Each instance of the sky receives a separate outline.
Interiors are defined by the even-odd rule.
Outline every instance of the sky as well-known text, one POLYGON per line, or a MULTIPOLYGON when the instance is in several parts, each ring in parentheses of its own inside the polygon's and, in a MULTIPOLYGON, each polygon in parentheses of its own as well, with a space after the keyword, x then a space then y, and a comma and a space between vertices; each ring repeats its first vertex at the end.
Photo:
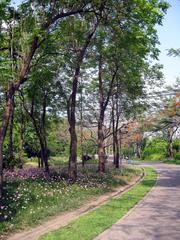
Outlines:
MULTIPOLYGON (((180 0, 168 0, 171 6, 168 10, 166 15, 165 16, 163 22, 163 26, 158 26, 156 27, 158 34, 160 43, 159 48, 161 51, 159 58, 159 64, 163 64, 164 68, 163 71, 165 78, 165 80, 168 85, 173 84, 178 76, 180 77, 180 58, 176 57, 169 56, 167 55, 168 51, 168 49, 173 48, 178 49, 176 48, 180 48, 180 0)), ((22 2, 22 0, 14 0, 13 3, 18 4, 22 2)))
POLYGON ((161 43, 159 47, 161 51, 159 58, 160 63, 164 65, 164 70, 163 70, 165 77, 166 83, 169 84, 173 84, 178 76, 180 77, 180 58, 176 57, 168 56, 167 54, 167 50, 171 48, 176 48, 174 49, 180 48, 180 0, 170 0, 167 2, 169 2, 171 6, 168 10, 167 13, 164 18, 163 22, 163 26, 158 26, 157 29, 160 43, 161 43))

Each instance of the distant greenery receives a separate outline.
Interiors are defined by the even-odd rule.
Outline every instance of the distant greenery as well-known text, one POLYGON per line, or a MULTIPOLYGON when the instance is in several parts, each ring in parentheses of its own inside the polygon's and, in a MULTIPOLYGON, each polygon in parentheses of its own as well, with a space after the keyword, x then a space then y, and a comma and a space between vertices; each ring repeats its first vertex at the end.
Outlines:
POLYGON ((134 157, 134 150, 131 146, 130 148, 126 148, 122 149, 122 154, 126 157, 130 158, 134 157))
POLYGON ((155 160, 162 160, 166 158, 167 147, 167 143, 164 139, 160 138, 155 138, 147 142, 142 153, 142 159, 155 160))
POLYGON ((146 175, 143 181, 136 186, 132 189, 122 195, 121 197, 112 199, 102 206, 95 210, 85 215, 74 221, 67 226, 59 229, 59 230, 52 232, 42 237, 41 240, 81 240, 79 239, 88 240, 92 240, 98 235, 105 230, 110 227, 128 212, 135 204, 139 202, 143 197, 152 187, 156 183, 157 174, 154 169, 150 168, 145 169, 146 175))
POLYGON ((90 168, 86 168, 81 171, 76 184, 70 185, 66 180, 62 178, 63 174, 61 173, 55 172, 51 174, 51 179, 47 181, 47 180, 43 178, 43 169, 34 168, 28 169, 23 169, 16 173, 12 172, 8 172, 5 174, 7 181, 5 185, 5 194, 2 202, 0 214, 0 234, 24 228, 31 225, 35 226, 37 223, 41 223, 43 219, 46 220, 50 216, 80 207, 86 201, 95 196, 98 196, 106 192, 111 191, 116 187, 122 185, 126 185, 134 177, 140 174, 141 170, 138 168, 129 167, 124 169, 124 175, 120 176, 120 170, 112 168, 108 169, 106 174, 101 176, 96 172, 97 166, 91 166, 90 168))
MULTIPOLYGON (((167 158, 167 150, 168 144, 166 140, 162 138, 157 137, 150 140, 146 141, 146 143, 143 149, 142 154, 142 160, 158 161, 162 161, 167 158)), ((178 139, 174 139, 173 142, 172 146, 173 152, 174 160, 180 160, 180 140, 178 139)))
POLYGON ((67 165, 68 163, 68 157, 58 156, 54 157, 56 156, 52 157, 50 157, 49 162, 49 164, 53 166, 62 165, 67 165))
POLYGON ((166 160, 162 162, 170 164, 175 164, 180 165, 180 160, 166 160))
POLYGON ((180 160, 180 152, 178 152, 174 154, 174 159, 176 160, 180 160))
POLYGON ((177 152, 180 152, 180 139, 175 139, 173 142, 173 150, 177 152))

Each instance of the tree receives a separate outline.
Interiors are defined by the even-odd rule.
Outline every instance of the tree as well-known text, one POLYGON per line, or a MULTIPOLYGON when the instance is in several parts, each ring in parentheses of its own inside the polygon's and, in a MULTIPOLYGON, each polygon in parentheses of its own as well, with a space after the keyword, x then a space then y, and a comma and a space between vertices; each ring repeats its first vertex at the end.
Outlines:
POLYGON ((54 29, 56 23, 59 24, 66 18, 73 15, 84 14, 91 12, 96 5, 96 1, 94 1, 90 4, 88 3, 84 4, 84 1, 79 1, 75 3, 70 1, 68 1, 61 3, 57 1, 50 2, 34 1, 32 5, 30 0, 19 6, 18 11, 9 6, 9 1, 5 1, 0 5, 0 9, 2 13, 1 26, 1 30, 3 25, 5 26, 1 34, 1 44, 0 48, 3 53, 2 57, 3 61, 1 66, 3 67, 6 63, 11 63, 1 73, 1 79, 3 79, 3 91, 6 95, 5 112, 2 119, 2 123, 0 129, 0 197, 2 197, 3 177, 3 145, 6 133, 6 132, 13 109, 13 101, 15 94, 28 79, 28 76, 33 66, 33 59, 35 55, 38 56, 38 50, 45 44, 48 37, 54 29), (20 45, 19 43, 19 39, 21 39, 20 45))
MULTIPOLYGON (((150 55, 157 56, 157 50, 155 46, 157 42, 157 37, 154 29, 154 25, 161 22, 164 13, 167 8, 167 3, 156 0, 151 2, 147 1, 139 2, 132 0, 128 1, 122 0, 99 1, 95 0, 91 1, 44 1, 36 0, 32 2, 30 0, 23 3, 16 9, 10 6, 10 1, 4 1, 0 5, 0 13, 1 11, 0 24, 1 29, 0 38, 1 42, 0 44, 1 60, 0 64, 1 72, 1 96, 4 101, 2 105, 4 112, 1 123, 0 132, 0 197, 2 196, 3 176, 3 149, 4 141, 9 123, 14 109, 14 99, 17 92, 22 89, 31 78, 31 74, 36 67, 41 67, 41 59, 45 58, 50 55, 54 55, 67 54, 59 58, 62 68, 65 67, 65 75, 69 71, 68 76, 70 76, 69 87, 70 91, 67 97, 67 111, 71 141, 70 142, 69 176, 73 182, 76 180, 77 172, 77 151, 76 118, 75 114, 77 98, 78 84, 82 68, 88 59, 89 49, 96 49, 100 50, 95 43, 97 29, 101 28, 104 36, 103 48, 108 52, 111 48, 115 54, 116 47, 128 49, 128 45, 130 45, 130 51, 137 55, 137 61, 136 70, 146 57, 150 55), (63 44, 57 47, 58 52, 51 53, 48 44, 56 38, 53 37, 57 37, 56 44, 63 44), (120 47, 120 41, 124 43, 120 47), (117 33, 117 39, 114 33, 117 33), (72 33, 68 37, 68 33, 72 33)), ((103 94, 100 88, 102 87, 102 77, 106 82, 105 87, 107 95, 105 100, 100 101, 102 111, 99 120, 99 129, 102 129, 103 120, 105 113, 105 108, 107 107, 111 93, 111 87, 107 90, 112 79, 115 79, 116 65, 114 62, 110 63, 107 58, 108 54, 99 50, 95 60, 99 67, 98 81, 99 87, 99 94, 103 99, 103 94), (107 65, 107 71, 103 67, 107 65)), ((100 172, 104 170, 104 163, 100 156, 100 172)), ((99 145, 99 149, 103 147, 100 140, 99 145)), ((102 135, 99 130, 99 138, 102 139, 102 135)), ((53 58, 52 65, 58 58, 53 58)), ((141 70, 139 70, 137 76, 140 76, 141 70)), ((128 64, 125 64, 128 73, 128 64)), ((121 63, 126 60, 122 59, 121 63)))

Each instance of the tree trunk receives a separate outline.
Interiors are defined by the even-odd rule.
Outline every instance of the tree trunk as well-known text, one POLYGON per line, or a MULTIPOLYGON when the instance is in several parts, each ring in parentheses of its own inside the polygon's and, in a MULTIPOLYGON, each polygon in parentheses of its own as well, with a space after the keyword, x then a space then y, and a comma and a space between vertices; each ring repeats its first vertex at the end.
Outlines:
POLYGON ((173 153, 172 140, 169 141, 168 150, 168 156, 171 160, 173 157, 173 153))
POLYGON ((115 135, 115 150, 116 148, 115 153, 115 167, 118 168, 119 168, 119 144, 117 132, 116 130, 115 135))
POLYGON ((103 69, 102 68, 102 56, 100 53, 99 60, 99 71, 98 76, 99 86, 99 103, 100 113, 98 123, 98 150, 99 166, 98 171, 99 169, 99 173, 104 173, 105 171, 105 155, 104 138, 103 126, 104 120, 104 116, 106 107, 105 105, 104 92, 103 88, 102 73, 103 69))
MULTIPOLYGON (((81 65, 82 65, 86 52, 87 49, 89 45, 90 44, 94 34, 95 33, 100 21, 100 18, 99 18, 87 35, 85 39, 85 41, 84 45, 81 50, 77 56, 77 61, 72 83, 72 92, 68 100, 66 101, 68 102, 67 107, 69 127, 70 137, 70 148, 69 163, 69 167, 68 171, 70 180, 75 183, 77 176, 77 141, 76 128, 75 130, 76 124, 76 117, 75 115, 76 101, 77 87, 80 74, 81 65)), ((101 12, 104 7, 104 4, 102 4, 100 10, 101 12)))
MULTIPOLYGON (((46 140, 46 135, 44 135, 44 133, 45 131, 41 129, 40 128, 37 124, 35 119, 33 115, 31 114, 33 113, 29 113, 30 118, 31 117, 33 125, 34 125, 34 128, 36 132, 39 142, 41 150, 40 152, 41 160, 41 164, 42 168, 44 163, 45 168, 45 172, 48 174, 49 174, 49 170, 48 157, 48 152, 46 140)), ((26 110, 27 112, 27 109, 26 110)))
POLYGON ((48 154, 46 141, 44 138, 43 140, 41 136, 39 140, 40 141, 41 151, 41 159, 44 164, 45 170, 45 171, 49 176, 49 169, 48 158, 48 154))
POLYGON ((99 171, 100 173, 104 173, 105 171, 105 152, 104 139, 103 124, 104 119, 104 115, 103 112, 99 119, 98 126, 98 150, 99 166, 99 171))
POLYGON ((2 198, 3 192, 3 140, 1 137, 0 142, 0 200, 2 198))
POLYGON ((12 110, 9 123, 9 140, 8 155, 8 166, 6 166, 12 170, 13 170, 14 166, 13 160, 14 162, 13 146, 13 135, 14 119, 14 98, 11 100, 13 101, 12 106, 13 104, 12 109, 12 110))
POLYGON ((31 106, 31 111, 28 111, 28 110, 25 105, 23 94, 21 92, 23 104, 25 110, 31 119, 37 136, 39 141, 40 147, 41 148, 40 153, 38 157, 41 157, 41 162, 38 163, 39 167, 41 164, 42 168, 44 164, 45 170, 48 176, 49 174, 49 170, 48 157, 48 153, 46 137, 46 117, 47 99, 47 95, 45 90, 42 104, 42 114, 38 120, 35 118, 34 114, 35 100, 33 96, 31 106))
POLYGON ((114 98, 114 96, 112 96, 112 119, 113 135, 113 146, 114 160, 114 164, 116 168, 119 168, 120 162, 120 151, 118 137, 118 133, 119 119, 120 115, 118 105, 118 99, 117 95, 118 97, 117 93, 114 98))
POLYGON ((70 148, 69 165, 68 171, 69 175, 69 179, 73 182, 75 182, 77 178, 77 139, 75 127, 75 123, 76 122, 72 121, 68 124, 70 124, 70 129, 69 127, 70 135, 70 139, 71 137, 70 144, 70 148))
POLYGON ((115 139, 115 135, 113 131, 113 163, 115 166, 116 162, 116 150, 115 139))
POLYGON ((77 91, 78 77, 80 73, 80 67, 76 69, 76 72, 73 80, 73 84, 72 93, 69 100, 68 105, 68 117, 70 137, 70 145, 69 162, 69 166, 68 170, 69 178, 72 182, 75 182, 77 178, 77 144, 76 125, 75 109, 76 105, 76 97, 77 91))
POLYGON ((168 129, 168 158, 172 159, 173 157, 173 147, 172 142, 173 144, 172 140, 173 136, 173 129, 169 128, 171 129, 168 129))
POLYGON ((49 175, 49 171, 48 156, 48 152, 46 136, 47 135, 46 132, 46 116, 47 100, 47 93, 45 89, 44 89, 43 106, 42 117, 41 122, 42 120, 41 133, 42 137, 41 142, 45 143, 42 145, 41 143, 41 149, 42 159, 44 163, 45 168, 45 172, 49 175))
POLYGON ((38 138, 41 150, 40 152, 41 158, 41 164, 42 168, 44 164, 45 170, 45 171, 47 174, 48 175, 49 175, 49 171, 48 156, 48 152, 46 140, 46 136, 42 133, 42 128, 41 131, 39 129, 34 118, 31 120, 33 120, 33 124, 38 138))
POLYGON ((114 106, 114 99, 112 95, 112 129, 113 143, 113 162, 115 166, 116 164, 116 152, 115 137, 115 121, 114 106))
POLYGON ((136 145, 136 150, 137 156, 140 160, 141 156, 141 152, 140 143, 137 142, 136 145))
POLYGON ((23 150, 25 137, 24 134, 25 136, 25 121, 23 108, 23 104, 21 103, 21 118, 20 120, 21 124, 20 131, 20 140, 19 153, 19 157, 18 155, 19 160, 23 167, 23 158, 24 148, 23 150))
POLYGON ((15 91, 14 89, 14 85, 12 84, 10 84, 6 97, 6 103, 5 112, 2 120, 2 124, 0 128, 0 198, 2 197, 3 191, 3 146, 6 134, 7 128, 9 123, 10 117, 12 113, 13 107, 13 100, 15 91))

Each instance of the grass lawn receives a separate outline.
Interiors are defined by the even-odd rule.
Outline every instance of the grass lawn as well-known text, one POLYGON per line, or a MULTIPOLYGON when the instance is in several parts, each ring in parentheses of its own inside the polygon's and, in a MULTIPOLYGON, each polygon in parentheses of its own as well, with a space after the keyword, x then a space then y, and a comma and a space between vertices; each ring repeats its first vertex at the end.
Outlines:
POLYGON ((163 161, 163 163, 174 164, 180 165, 180 160, 176 160, 175 159, 171 160, 167 160, 163 161))
POLYGON ((73 221, 72 223, 65 227, 59 229, 59 230, 51 232, 41 238, 41 240, 60 240, 58 239, 65 240, 91 240, 93 239, 102 232, 111 226, 116 222, 130 210, 138 201, 142 199, 145 195, 152 187, 156 183, 157 174, 154 169, 150 168, 146 168, 145 172, 146 174, 145 178, 140 183, 130 190, 122 195, 121 197, 112 199, 102 206, 95 210, 81 217, 77 220, 73 221))
POLYGON ((35 172, 32 171, 40 171, 37 169, 25 169, 26 173, 29 171, 33 172, 30 176, 32 177, 24 179, 21 171, 21 178, 18 179, 17 175, 11 178, 7 179, 5 186, 5 194, 2 200, 0 211, 0 235, 10 232, 13 232, 19 229, 23 229, 29 226, 34 226, 51 216, 80 207, 85 202, 95 196, 98 196, 106 192, 111 191, 116 187, 127 184, 127 182, 131 180, 141 172, 140 168, 129 167, 124 169, 124 176, 120 176, 120 170, 109 168, 104 176, 99 176, 96 171, 98 166, 91 166, 90 168, 81 170, 76 184, 71 185, 58 173, 54 173, 48 181, 41 177, 34 177, 35 172))
MULTIPOLYGON (((52 166, 64 166, 68 165, 68 157, 65 157, 59 156, 57 157, 50 157, 49 160, 49 165, 52 166)), ((31 167, 37 167, 38 165, 38 158, 36 157, 34 157, 30 159, 26 159, 24 166, 31 167)))

